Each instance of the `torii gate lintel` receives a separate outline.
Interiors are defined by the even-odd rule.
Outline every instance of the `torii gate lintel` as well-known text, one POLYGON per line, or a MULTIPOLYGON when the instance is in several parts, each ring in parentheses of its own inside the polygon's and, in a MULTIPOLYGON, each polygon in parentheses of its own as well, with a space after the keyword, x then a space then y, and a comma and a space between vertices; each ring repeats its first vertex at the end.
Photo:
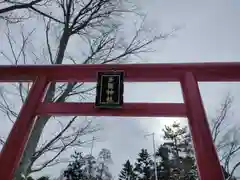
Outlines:
POLYGON ((126 116, 148 116, 155 117, 159 116, 188 117, 191 132, 197 161, 199 175, 202 180, 224 180, 223 174, 215 147, 211 135, 200 93, 198 85, 198 81, 240 81, 240 63, 197 63, 193 64, 142 64, 100 65, 65 65, 43 66, 0 66, 0 82, 34 81, 27 99, 21 110, 15 123, 1 152, 0 159, 0 178, 6 180, 12 180, 15 170, 19 163, 26 143, 34 123, 35 117, 39 115, 65 115, 126 116), (94 103, 47 103, 43 102, 44 96, 49 83, 54 82, 92 82, 96 81, 96 73, 99 71, 106 71, 109 70, 121 70, 125 72, 125 80, 129 82, 146 82, 175 81, 181 83, 182 90, 184 99, 184 103, 125 103, 122 109, 116 110, 101 110, 94 108, 94 103))

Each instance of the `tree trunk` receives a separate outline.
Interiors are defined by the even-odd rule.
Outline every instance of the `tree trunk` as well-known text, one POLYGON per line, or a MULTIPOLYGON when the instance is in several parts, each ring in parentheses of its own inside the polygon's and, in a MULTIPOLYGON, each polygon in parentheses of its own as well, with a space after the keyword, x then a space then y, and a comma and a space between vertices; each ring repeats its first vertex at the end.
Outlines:
POLYGON ((25 148, 24 153, 21 160, 20 164, 15 173, 15 180, 21 180, 23 175, 26 177, 29 173, 32 163, 32 158, 36 148, 39 140, 41 136, 43 129, 50 117, 40 117, 42 118, 37 118, 36 122, 30 136, 27 144, 25 148))
MULTIPOLYGON (((33 159, 32 159, 36 149, 43 130, 46 124, 50 118, 49 116, 46 116, 42 117, 38 117, 34 125, 33 129, 29 138, 26 146, 20 163, 18 168, 15 173, 15 180, 21 180, 23 175, 26 177, 30 172, 31 174, 31 168, 33 159)), ((66 26, 60 40, 58 51, 56 58, 55 64, 62 64, 64 56, 65 51, 70 37, 69 32, 69 30, 66 26)), ((55 83, 52 83, 49 87, 47 91, 46 96, 44 101, 50 102, 53 100, 55 92, 55 83)))

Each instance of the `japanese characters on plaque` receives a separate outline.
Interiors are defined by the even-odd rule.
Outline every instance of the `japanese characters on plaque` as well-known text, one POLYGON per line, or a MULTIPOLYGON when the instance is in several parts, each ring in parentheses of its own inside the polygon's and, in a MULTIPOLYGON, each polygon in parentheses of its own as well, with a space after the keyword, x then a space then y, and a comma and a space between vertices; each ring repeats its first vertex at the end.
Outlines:
POLYGON ((122 107, 123 101, 123 94, 124 88, 123 79, 124 75, 123 71, 109 71, 107 72, 98 72, 97 83, 96 95, 96 99, 95 106, 101 108, 118 108, 122 107))

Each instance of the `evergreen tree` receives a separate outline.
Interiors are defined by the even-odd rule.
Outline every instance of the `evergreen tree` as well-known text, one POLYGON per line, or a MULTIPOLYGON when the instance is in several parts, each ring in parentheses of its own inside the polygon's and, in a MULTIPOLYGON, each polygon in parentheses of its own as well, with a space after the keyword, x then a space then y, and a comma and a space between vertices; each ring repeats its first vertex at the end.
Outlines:
POLYGON ((43 176, 37 179, 38 180, 49 180, 51 179, 47 176, 43 176))
POLYGON ((138 154, 137 163, 136 161, 134 171, 136 175, 136 179, 139 180, 150 180, 154 178, 154 169, 153 162, 151 158, 149 152, 148 154, 147 149, 142 149, 140 153, 138 154))
MULTIPOLYGON (((186 127, 181 127, 179 123, 174 122, 171 126, 167 126, 163 129, 164 135, 164 143, 158 147, 156 152, 157 162, 157 166, 158 180, 197 180, 199 179, 198 175, 196 161, 195 163, 194 150, 192 144, 191 136, 186 127)), ((119 180, 155 180, 154 171, 154 165, 152 160, 149 154, 146 149, 141 149, 141 151, 138 155, 137 161, 134 166, 133 171, 134 176, 128 176, 132 173, 132 168, 131 164, 129 160, 125 163, 123 168, 120 173, 119 180)), ((226 171, 224 167, 222 167, 224 175, 227 180, 236 180, 236 177, 230 177, 231 175, 226 171)))
POLYGON ((160 162, 158 164, 158 179, 161 180, 169 180, 170 175, 170 171, 169 156, 168 148, 167 148, 162 145, 157 149, 156 156, 160 158, 160 162))
MULTIPOLYGON (((169 175, 168 179, 189 180, 195 180, 199 179, 198 177, 197 166, 195 161, 194 152, 194 151, 190 134, 187 130, 187 127, 181 127, 180 124, 175 122, 172 126, 165 126, 165 129, 163 129, 164 135, 164 139, 166 142, 158 149, 157 154, 162 160, 161 164, 163 164, 165 173, 169 175), (161 149, 164 147, 168 148, 168 155, 169 159, 166 159, 162 158, 161 149)), ((224 175, 226 179, 229 178, 230 175, 226 172, 224 168, 223 169, 224 175)), ((233 177, 231 177, 233 178, 228 180, 234 180, 237 178, 233 177)))
POLYGON ((74 152, 74 154, 70 156, 72 157, 74 161, 68 165, 67 170, 64 171, 64 176, 66 179, 67 180, 86 180, 88 179, 87 174, 85 170, 84 164, 85 166, 85 160, 82 154, 83 153, 78 152, 74 152))
POLYGON ((124 165, 123 163, 123 169, 120 171, 119 180, 135 180, 136 178, 136 176, 133 170, 133 167, 129 160, 128 159, 124 165))
POLYGON ((181 127, 179 123, 174 122, 171 126, 165 126, 165 129, 163 129, 165 143, 161 146, 168 149, 168 158, 170 159, 161 160, 164 162, 165 166, 165 174, 168 174, 170 179, 194 180, 197 179, 197 173, 195 163, 194 154, 191 142, 191 137, 188 131, 187 132, 187 127, 181 127))
MULTIPOLYGON (((51 179, 47 176, 43 176, 36 179, 37 180, 49 180, 51 179)), ((29 178, 28 176, 26 180, 34 180, 34 177, 33 179, 30 175, 29 178)))
POLYGON ((108 165, 110 165, 112 163, 111 154, 110 150, 106 149, 102 149, 99 154, 98 156, 96 170, 96 174, 97 180, 110 180, 112 179, 112 175, 109 170, 108 165))
POLYGON ((90 155, 83 156, 83 154, 78 152, 75 152, 71 157, 73 158, 73 162, 69 164, 63 175, 66 179, 67 180, 111 180, 112 176, 109 170, 108 165, 112 162, 111 157, 111 153, 110 151, 106 149, 102 149, 99 154, 97 159, 94 157, 90 155))
POLYGON ((27 180, 35 180, 30 176, 25 179, 27 180))

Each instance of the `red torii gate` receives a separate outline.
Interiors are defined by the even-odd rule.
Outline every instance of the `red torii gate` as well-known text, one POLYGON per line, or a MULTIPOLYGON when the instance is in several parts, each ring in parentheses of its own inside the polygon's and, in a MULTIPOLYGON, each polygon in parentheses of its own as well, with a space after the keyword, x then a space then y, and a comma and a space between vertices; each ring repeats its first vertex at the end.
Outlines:
POLYGON ((201 180, 224 180, 223 174, 211 135, 200 93, 198 85, 198 81, 240 81, 240 63, 197 63, 193 64, 142 64, 100 65, 57 65, 35 66, 0 66, 0 82, 32 81, 34 82, 32 86, 27 99, 21 110, 15 123, 1 152, 0 159, 0 180, 12 180, 14 172, 19 163, 36 116, 45 115, 65 115, 108 116, 144 116, 157 117, 161 116, 172 117, 188 117, 191 132, 197 161, 199 175, 201 180), (72 103, 68 102, 60 103, 45 103, 43 100, 48 84, 52 82, 92 82, 96 81, 96 74, 100 71, 108 71, 111 70, 123 70, 125 75, 124 80, 130 82, 167 82, 172 81, 180 82, 184 98, 184 103, 125 103, 122 109, 96 109, 93 103, 72 103))

